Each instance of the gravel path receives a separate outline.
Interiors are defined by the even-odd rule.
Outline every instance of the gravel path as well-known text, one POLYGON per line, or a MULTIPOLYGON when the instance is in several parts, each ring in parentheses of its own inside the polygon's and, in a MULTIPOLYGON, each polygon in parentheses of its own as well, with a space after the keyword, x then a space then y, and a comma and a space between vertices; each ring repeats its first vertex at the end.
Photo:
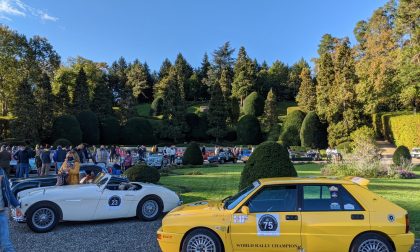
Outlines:
MULTIPOLYGON (((95 252, 100 251, 105 252, 122 251, 127 252, 131 251, 142 252, 160 252, 156 239, 156 232, 161 224, 160 220, 152 222, 141 222, 136 219, 125 219, 121 220, 117 220, 90 222, 74 222, 60 223, 53 232, 38 234, 31 231, 26 224, 19 224, 12 221, 10 223, 11 238, 17 252, 29 252, 33 251, 40 252, 46 251, 63 252, 95 252)), ((411 252, 420 252, 420 240, 418 239, 411 252)))
POLYGON ((160 251, 156 238, 156 232, 161 224, 160 220, 152 222, 141 222, 136 219, 125 219, 121 220, 93 222, 74 222, 60 223, 52 232, 39 234, 33 232, 28 228, 26 224, 19 224, 11 221, 10 225, 11 238, 17 252, 28 252, 32 251, 41 252, 45 251, 64 252, 94 252, 101 251, 106 252, 117 251, 156 252, 160 251))

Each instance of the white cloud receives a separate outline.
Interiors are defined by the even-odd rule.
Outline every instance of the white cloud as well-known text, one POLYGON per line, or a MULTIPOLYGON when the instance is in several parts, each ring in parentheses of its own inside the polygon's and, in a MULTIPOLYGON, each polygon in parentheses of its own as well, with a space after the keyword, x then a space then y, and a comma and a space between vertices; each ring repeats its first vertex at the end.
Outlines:
POLYGON ((20 0, 0 0, 0 19, 4 19, 10 21, 11 21, 13 16, 22 16, 20 17, 32 16, 41 19, 41 21, 52 21, 54 22, 58 20, 58 18, 53 16, 49 15, 46 11, 34 8, 26 4, 20 0))
POLYGON ((56 21, 59 19, 56 17, 50 16, 50 15, 46 13, 42 13, 44 14, 40 15, 40 17, 42 20, 49 21, 56 21))
MULTIPOLYGON (((2 14, 4 16, 8 15, 19 16, 23 16, 27 15, 25 13, 14 6, 13 5, 9 0, 1 0, 0 3, 0 14, 2 14)), ((20 9, 22 9, 21 7, 20 9)))

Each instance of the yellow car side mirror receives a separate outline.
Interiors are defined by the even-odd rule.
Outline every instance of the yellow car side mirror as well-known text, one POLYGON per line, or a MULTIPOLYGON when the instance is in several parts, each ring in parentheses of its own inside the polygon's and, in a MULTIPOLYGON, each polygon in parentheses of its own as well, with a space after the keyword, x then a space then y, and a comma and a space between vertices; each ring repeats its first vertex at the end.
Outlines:
POLYGON ((249 215, 249 213, 250 211, 248 206, 242 206, 241 209, 241 213, 246 214, 244 215, 249 215))

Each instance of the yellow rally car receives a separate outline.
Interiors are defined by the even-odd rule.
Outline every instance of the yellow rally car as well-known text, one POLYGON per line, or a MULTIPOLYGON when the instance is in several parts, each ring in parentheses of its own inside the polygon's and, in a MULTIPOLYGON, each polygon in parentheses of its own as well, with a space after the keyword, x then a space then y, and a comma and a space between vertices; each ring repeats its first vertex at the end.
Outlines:
POLYGON ((332 179, 322 178, 272 178, 270 179, 260 179, 234 196, 218 201, 202 201, 180 206, 171 211, 162 221, 162 226, 157 233, 157 238, 162 251, 167 252, 186 251, 214 252, 247 251, 251 252, 276 251, 336 252, 340 251, 353 252, 408 252, 414 243, 414 234, 409 231, 409 223, 407 211, 375 194, 367 189, 368 180, 361 178, 332 179))

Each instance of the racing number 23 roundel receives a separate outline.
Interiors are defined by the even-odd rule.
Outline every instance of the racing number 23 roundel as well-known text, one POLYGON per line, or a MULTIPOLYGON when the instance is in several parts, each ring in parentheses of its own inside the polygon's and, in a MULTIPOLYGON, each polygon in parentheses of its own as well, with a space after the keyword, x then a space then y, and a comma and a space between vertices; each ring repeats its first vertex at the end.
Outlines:
POLYGON ((115 196, 110 197, 108 201, 108 205, 111 207, 115 207, 120 206, 121 202, 121 198, 119 196, 113 195, 115 196))
POLYGON ((279 236, 280 234, 280 230, 279 215, 277 214, 257 214, 256 216, 257 232, 258 236, 279 236))

